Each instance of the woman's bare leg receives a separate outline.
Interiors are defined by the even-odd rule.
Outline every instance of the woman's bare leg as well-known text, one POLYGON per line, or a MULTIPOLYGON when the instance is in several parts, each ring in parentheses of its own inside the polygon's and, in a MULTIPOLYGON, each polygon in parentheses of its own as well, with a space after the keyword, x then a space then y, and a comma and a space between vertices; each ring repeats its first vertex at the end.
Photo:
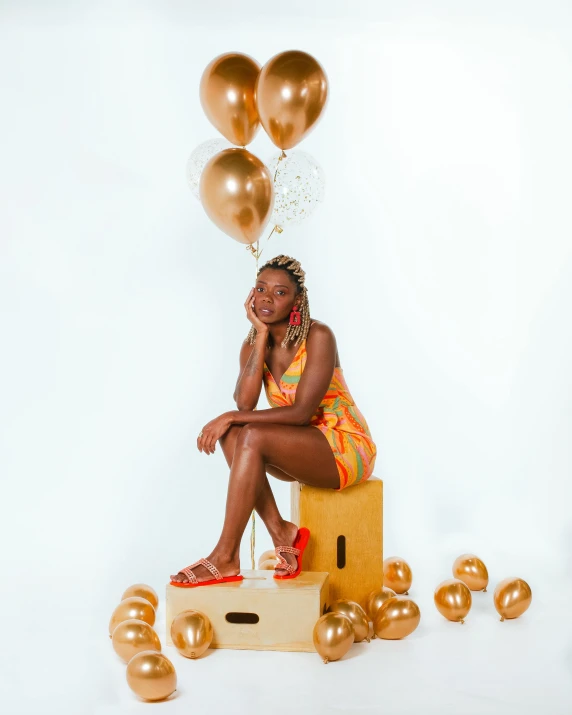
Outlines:
MULTIPOLYGON (((298 527, 293 523, 282 518, 279 511, 267 476, 266 475, 260 492, 255 505, 255 509, 268 530, 275 547, 281 545, 292 545, 298 532, 298 527)), ((243 427, 235 424, 219 441, 228 464, 231 468, 238 437, 243 427)), ((296 480, 281 470, 271 465, 266 465, 265 471, 279 480, 291 482, 296 480)), ((292 554, 286 553, 282 554, 291 565, 296 566, 296 557, 292 554)), ((286 569, 275 569, 278 575, 286 575, 286 569)))
MULTIPOLYGON (((240 569, 239 552, 241 539, 253 509, 265 492, 266 470, 267 464, 302 483, 323 488, 339 488, 339 475, 334 457, 329 444, 322 432, 312 426, 292 426, 272 424, 262 425, 248 424, 241 428, 236 441, 230 473, 224 526, 217 545, 207 558, 213 562, 223 576, 238 574, 240 569)), ((199 566, 192 570, 199 581, 211 579, 212 575, 205 567, 199 566)), ((172 580, 186 582, 188 577, 180 573, 172 576, 172 580)))

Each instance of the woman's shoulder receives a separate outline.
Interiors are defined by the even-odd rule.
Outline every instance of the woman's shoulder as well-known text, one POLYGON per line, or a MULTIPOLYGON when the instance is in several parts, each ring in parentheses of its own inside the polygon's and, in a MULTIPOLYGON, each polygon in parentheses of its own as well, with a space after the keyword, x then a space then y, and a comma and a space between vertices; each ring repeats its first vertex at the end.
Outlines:
POLYGON ((332 329, 325 323, 315 319, 311 319, 307 337, 308 342, 313 342, 317 340, 322 341, 335 341, 335 336, 332 329))

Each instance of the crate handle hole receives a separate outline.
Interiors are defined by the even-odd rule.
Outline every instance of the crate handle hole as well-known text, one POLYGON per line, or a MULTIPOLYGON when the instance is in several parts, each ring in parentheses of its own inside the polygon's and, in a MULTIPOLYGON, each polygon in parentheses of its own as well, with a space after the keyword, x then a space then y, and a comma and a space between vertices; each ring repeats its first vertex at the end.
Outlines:
POLYGON ((337 568, 340 569, 344 568, 346 564, 346 540, 345 536, 341 535, 337 539, 337 568))
POLYGON ((253 624, 258 623, 260 619, 258 615, 254 613, 242 612, 230 612, 225 615, 225 619, 230 623, 249 624, 253 624))

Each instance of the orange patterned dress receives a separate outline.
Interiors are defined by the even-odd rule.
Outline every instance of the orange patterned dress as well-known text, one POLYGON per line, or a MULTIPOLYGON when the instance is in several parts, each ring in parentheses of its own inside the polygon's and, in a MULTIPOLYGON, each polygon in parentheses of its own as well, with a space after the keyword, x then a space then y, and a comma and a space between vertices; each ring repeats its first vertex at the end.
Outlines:
MULTIPOLYGON (((377 450, 365 418, 355 404, 346 384, 341 367, 335 367, 329 387, 310 423, 322 431, 329 443, 334 455, 340 477, 340 488, 334 491, 340 491, 345 488, 365 481, 372 475, 376 457, 377 450)), ((305 338, 300 344, 298 351, 289 367, 277 384, 265 362, 263 369, 263 379, 267 398, 271 407, 281 407, 294 405, 296 389, 304 369, 307 357, 305 338)))

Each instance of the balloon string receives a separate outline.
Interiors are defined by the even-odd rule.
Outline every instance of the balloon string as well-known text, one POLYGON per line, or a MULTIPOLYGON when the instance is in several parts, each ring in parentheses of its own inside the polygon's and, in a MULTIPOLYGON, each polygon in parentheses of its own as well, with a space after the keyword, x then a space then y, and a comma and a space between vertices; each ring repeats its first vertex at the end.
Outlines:
MULTIPOLYGON (((251 567, 253 571, 255 568, 255 511, 253 508, 251 519, 252 519, 250 544, 251 546, 251 567)), ((252 249, 252 244, 248 244, 247 248, 255 258, 255 283, 258 273, 258 264, 262 251, 259 246, 260 241, 256 240, 256 249, 252 249)), ((279 226, 275 225, 267 238, 267 244, 275 230, 276 232, 281 233, 283 229, 279 226)), ((279 158, 279 162, 287 156, 283 149, 279 158)), ((279 163, 274 176, 274 183, 278 172, 279 163)))

